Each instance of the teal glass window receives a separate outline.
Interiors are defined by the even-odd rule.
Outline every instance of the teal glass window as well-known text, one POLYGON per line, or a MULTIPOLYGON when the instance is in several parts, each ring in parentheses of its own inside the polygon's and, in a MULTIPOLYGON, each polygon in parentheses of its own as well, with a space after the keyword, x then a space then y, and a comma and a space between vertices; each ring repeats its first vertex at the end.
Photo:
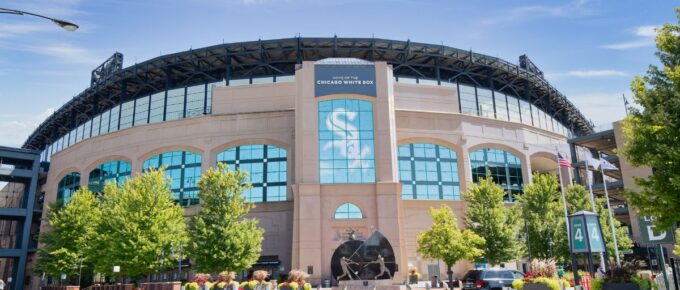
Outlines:
POLYGON ((510 202, 516 201, 516 196, 522 194, 523 190, 523 183, 521 163, 519 158, 512 153, 498 149, 490 148, 482 148, 471 153, 470 158, 472 172, 473 182, 479 182, 480 178, 491 176, 492 180, 506 190, 505 201, 510 202))
POLYGON ((144 169, 166 167, 165 170, 166 175, 171 178, 170 190, 172 191, 173 197, 180 205, 187 206, 194 205, 199 203, 197 183, 201 176, 201 165, 202 159, 200 155, 196 153, 187 151, 172 151, 153 156, 145 161, 142 166, 143 171, 144 169))
POLYGON ((119 184, 131 175, 131 163, 119 160, 107 162, 98 166, 89 173, 88 187, 91 192, 102 192, 107 183, 115 182, 119 184))
POLYGON ((337 208, 334 214, 334 219, 362 219, 363 215, 359 207, 352 203, 344 203, 337 208))
POLYGON ((276 146, 263 144, 254 144, 232 147, 222 152, 217 155, 217 162, 226 163, 231 170, 241 169, 248 172, 249 176, 247 182, 252 184, 252 188, 247 190, 243 193, 247 201, 252 202, 262 202, 283 201, 287 200, 287 153, 285 149, 276 146))
POLYGON ((325 184, 370 183, 375 183, 375 161, 374 152, 373 109, 372 102, 353 99, 334 99, 319 102, 318 109, 319 150, 320 168, 320 183, 325 184))
POLYGON ((460 185, 457 158, 456 152, 444 146, 426 143, 414 143, 399 146, 398 150, 399 170, 400 180, 402 184, 402 199, 446 200, 461 200, 460 185))
POLYGON ((66 205, 69 201, 71 197, 75 192, 79 190, 80 186, 80 173, 76 172, 71 172, 66 175, 62 178, 58 184, 57 195, 57 202, 62 205, 66 205))

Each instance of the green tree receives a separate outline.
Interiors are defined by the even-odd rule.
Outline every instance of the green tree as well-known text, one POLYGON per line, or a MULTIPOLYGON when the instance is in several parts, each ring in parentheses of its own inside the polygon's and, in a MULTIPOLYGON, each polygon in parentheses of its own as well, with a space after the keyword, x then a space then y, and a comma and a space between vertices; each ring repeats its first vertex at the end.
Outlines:
POLYGON ((417 238, 417 252, 430 259, 441 259, 447 266, 447 272, 450 284, 453 280, 453 273, 451 269, 456 262, 460 260, 473 260, 483 255, 484 239, 468 229, 461 231, 458 226, 456 218, 450 207, 443 205, 438 209, 430 208, 430 213, 433 220, 433 224, 431 228, 425 231, 421 232, 417 238))
POLYGON ((485 240, 484 247, 483 246, 485 262, 494 265, 517 258, 518 252, 517 234, 520 229, 517 216, 513 214, 512 209, 506 207, 503 202, 503 198, 506 194, 503 188, 493 182, 492 178, 482 178, 478 184, 473 184, 469 190, 463 193, 467 206, 466 212, 464 218, 466 228, 470 229, 485 240))
POLYGON ((175 259, 171 253, 182 244, 186 242, 185 224, 183 214, 183 209, 172 199, 169 187, 170 181, 162 169, 158 170, 152 169, 140 175, 127 179, 119 186, 114 183, 107 184, 103 191, 102 202, 102 219, 98 229, 99 234, 93 249, 93 255, 96 259, 96 271, 102 273, 112 273, 112 266, 120 266, 120 276, 137 277, 141 275, 156 272, 172 264, 175 259))
MULTIPOLYGON (((630 108, 630 113, 622 123, 623 132, 627 139, 621 152, 632 165, 649 167, 655 169, 649 177, 635 179, 641 190, 637 192, 628 191, 624 194, 630 204, 638 209, 641 216, 656 216, 655 225, 661 228, 669 228, 675 226, 680 219, 680 199, 677 194, 680 190, 680 134, 680 37, 680 25, 668 23, 657 29, 656 43, 658 50, 656 54, 659 58, 662 68, 650 64, 645 76, 637 76, 630 86, 634 94, 633 99, 642 109, 630 108)), ((680 9, 676 9, 677 19, 680 24, 680 9)))
POLYGON ((559 244, 561 240, 566 243, 566 226, 564 223, 564 212, 559 189, 559 183, 555 175, 551 174, 540 174, 536 173, 533 177, 533 183, 525 186, 524 194, 518 196, 522 209, 522 216, 526 222, 527 240, 527 246, 531 249, 529 254, 532 258, 565 260, 563 246, 559 244))
POLYGON ((198 184, 199 190, 199 196, 204 203, 201 212, 192 218, 190 226, 191 241, 190 246, 191 257, 195 260, 197 269, 204 272, 218 272, 227 269, 234 271, 241 271, 250 268, 260 256, 264 230, 257 226, 258 220, 245 217, 254 207, 254 203, 248 203, 242 195, 243 191, 251 187, 246 183, 247 173, 240 171, 229 171, 225 164, 220 163, 217 168, 212 168, 204 173, 198 184))
POLYGON ((65 206, 54 204, 50 205, 47 214, 47 221, 51 229, 41 234, 40 241, 44 246, 38 251, 38 259, 37 266, 34 272, 39 275, 43 273, 52 277, 59 277, 61 273, 66 273, 70 278, 79 275, 81 266, 85 272, 91 271, 91 266, 95 261, 89 254, 92 248, 92 243, 97 235, 97 226, 101 219, 101 212, 98 198, 85 187, 75 193, 65 206))

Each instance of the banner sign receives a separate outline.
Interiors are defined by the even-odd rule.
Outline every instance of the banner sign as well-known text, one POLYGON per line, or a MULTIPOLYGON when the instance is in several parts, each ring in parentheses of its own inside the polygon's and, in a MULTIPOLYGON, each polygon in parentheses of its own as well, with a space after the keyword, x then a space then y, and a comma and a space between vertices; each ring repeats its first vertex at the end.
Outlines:
POLYGON ((674 243, 673 234, 672 229, 667 229, 663 231, 658 230, 653 224, 654 218, 652 217, 638 217, 638 222, 641 235, 640 235, 642 244, 670 244, 674 243))
POLYGON ((315 67, 315 97, 336 94, 356 94, 376 97, 375 69, 374 65, 355 65, 317 64, 315 67))

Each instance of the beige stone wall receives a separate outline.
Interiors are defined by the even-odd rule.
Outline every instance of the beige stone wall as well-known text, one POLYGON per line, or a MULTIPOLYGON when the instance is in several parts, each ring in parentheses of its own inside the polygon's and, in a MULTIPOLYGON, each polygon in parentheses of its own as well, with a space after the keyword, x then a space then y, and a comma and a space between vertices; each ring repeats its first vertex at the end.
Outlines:
MULTIPOLYGON (((44 188, 47 202, 55 201, 58 181, 70 171, 81 172, 81 185, 86 186, 89 171, 103 162, 119 159, 131 162, 134 175, 140 172, 143 161, 155 154, 171 150, 191 150, 203 156, 203 170, 215 164, 216 154, 232 146, 260 143, 276 145, 288 150, 288 168, 289 202, 258 204, 253 214, 266 229, 263 255, 279 255, 287 270, 291 267, 306 270, 310 265, 315 269, 310 281, 317 282, 330 276, 330 257, 342 240, 341 235, 349 228, 356 228, 365 238, 374 230, 379 230, 390 240, 395 252, 400 271, 395 276, 394 282, 403 281, 409 267, 415 267, 427 278, 427 266, 438 262, 425 260, 416 253, 416 236, 431 225, 428 208, 446 204, 452 207, 461 224, 465 208, 465 201, 444 201, 402 200, 397 165, 397 149, 399 145, 417 142, 429 142, 449 147, 457 153, 461 190, 469 187, 472 181, 469 163, 469 153, 482 147, 493 147, 513 152, 522 162, 524 182, 530 182, 532 158, 554 156, 556 146, 569 157, 565 136, 521 124, 459 114, 456 88, 394 83, 391 67, 383 62, 376 62, 377 97, 349 95, 314 96, 314 62, 304 62, 298 71, 294 82, 216 88, 213 93, 213 114, 195 118, 137 126, 83 141, 52 156, 51 168, 44 188), (355 98, 372 101, 374 109, 376 184, 319 185, 318 116, 318 102, 334 98, 355 98), (337 207, 346 202, 352 202, 361 208, 365 217, 358 220, 333 220, 333 214, 337 207)), ((473 265, 462 261, 454 267, 455 276, 460 277, 473 265)), ((200 208, 192 207, 186 210, 187 215, 195 214, 200 208)), ((441 274, 446 273, 445 265, 440 265, 441 274)))

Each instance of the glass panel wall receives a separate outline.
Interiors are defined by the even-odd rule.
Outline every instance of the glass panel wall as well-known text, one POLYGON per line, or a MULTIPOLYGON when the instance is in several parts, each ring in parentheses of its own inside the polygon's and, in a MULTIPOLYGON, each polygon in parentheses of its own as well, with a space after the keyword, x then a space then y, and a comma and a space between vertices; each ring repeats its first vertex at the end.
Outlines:
POLYGON ((502 93, 498 92, 494 92, 494 99, 496 111, 496 119, 507 121, 509 121, 508 112, 508 104, 506 100, 506 95, 502 93))
POLYGON ((100 136, 109 132, 110 114, 110 110, 105 112, 101 115, 100 136))
POLYGON ((474 115, 478 115, 476 95, 474 87, 470 86, 462 85, 462 83, 459 87, 459 98, 461 110, 461 113, 465 114, 474 115))
POLYGON ((159 122, 163 121, 165 101, 165 92, 162 92, 151 95, 150 99, 151 101, 150 108, 149 123, 159 122))
POLYGON ((134 99, 133 101, 129 101, 124 103, 121 105, 120 122, 119 129, 121 130, 127 128, 132 127, 134 108, 134 99))
POLYGON ((113 108, 112 107, 111 112, 109 124, 109 132, 114 132, 118 130, 120 113, 120 106, 117 106, 113 108))
POLYGON ((507 195, 503 198, 507 202, 512 202, 516 201, 516 196, 523 192, 523 188, 522 171, 520 159, 512 153, 503 150, 491 148, 483 148, 470 153, 470 159, 473 181, 477 183, 480 181, 480 178, 491 177, 493 181, 505 189, 507 195))
POLYGON ((196 153, 187 151, 172 151, 156 155, 143 162, 142 169, 145 170, 152 168, 158 168, 166 166, 165 171, 166 175, 171 179, 170 190, 172 191, 173 197, 180 205, 185 206, 199 204, 197 183, 201 175, 201 165, 202 159, 200 155, 196 153))
POLYGON ((285 149, 276 146, 263 144, 256 144, 252 145, 244 145, 230 148, 222 152, 217 155, 217 162, 221 162, 226 163, 231 170, 241 169, 249 173, 247 182, 252 184, 252 188, 244 192, 245 199, 251 202, 260 202, 283 201, 287 200, 287 154, 285 149))
POLYGON ((79 189, 80 185, 80 173, 76 172, 71 172, 66 175, 62 178, 58 184, 57 195, 57 202, 62 205, 66 205, 69 201, 72 195, 79 189))
POLYGON ((509 120, 513 122, 516 122, 521 123, 520 109, 519 102, 517 98, 513 96, 507 95, 507 100, 509 116, 509 120))
POLYGON ((196 86, 187 87, 187 93, 186 116, 187 118, 197 116, 203 115, 204 110, 205 94, 205 85, 204 84, 196 86))
POLYGON ((90 120, 86 122, 83 127, 83 135, 82 140, 89 138, 90 138, 91 134, 92 120, 90 120))
POLYGON ((528 125, 533 125, 533 120, 532 115, 531 106, 527 101, 519 99, 520 106, 522 123, 528 125))
POLYGON ((372 103, 368 101, 352 99, 334 99, 319 102, 318 106, 319 122, 318 126, 319 132, 320 176, 320 182, 324 184, 335 183, 375 183, 375 168, 373 122, 373 110, 372 103))
POLYGON ((134 124, 134 126, 146 124, 148 123, 149 111, 149 96, 147 96, 136 99, 135 104, 135 114, 133 126, 134 124))
POLYGON ((184 109, 184 96, 185 88, 177 88, 179 89, 167 90, 167 99, 166 114, 165 119, 166 121, 175 120, 183 118, 184 114, 183 115, 184 109))
POLYGON ((479 109, 479 115, 483 117, 490 118, 495 118, 494 108, 493 97, 491 90, 477 88, 477 98, 479 109))
POLYGON ((131 163, 119 160, 115 160, 101 164, 94 169, 89 174, 88 187, 91 192, 102 192, 106 184, 113 182, 120 183, 131 175, 131 163))
POLYGON ((400 180, 402 184, 402 199, 456 200, 460 200, 460 191, 457 158, 455 151, 443 146, 426 143, 414 143, 399 146, 398 150, 399 170, 400 180))

